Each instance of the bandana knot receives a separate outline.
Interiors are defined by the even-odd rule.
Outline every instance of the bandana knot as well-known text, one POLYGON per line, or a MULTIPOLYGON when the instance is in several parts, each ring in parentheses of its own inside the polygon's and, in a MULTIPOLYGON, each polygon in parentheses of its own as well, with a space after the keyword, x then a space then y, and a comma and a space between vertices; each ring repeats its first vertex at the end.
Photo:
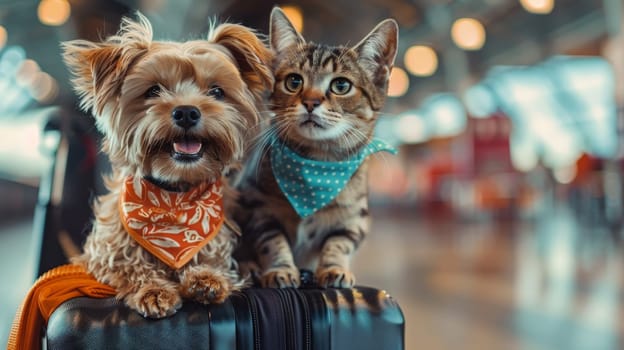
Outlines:
POLYGON ((121 192, 119 206, 121 219, 126 230, 141 246, 172 268, 177 269, 183 266, 218 233, 224 220, 222 184, 218 181, 212 184, 202 184, 187 192, 173 192, 164 190, 142 178, 130 176, 126 179, 121 192))

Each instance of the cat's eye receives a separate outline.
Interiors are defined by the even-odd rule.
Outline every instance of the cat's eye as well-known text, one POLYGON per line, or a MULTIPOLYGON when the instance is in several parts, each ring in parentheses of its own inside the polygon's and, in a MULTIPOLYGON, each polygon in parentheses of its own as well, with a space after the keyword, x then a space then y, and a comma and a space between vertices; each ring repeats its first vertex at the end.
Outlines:
POLYGON ((348 79, 344 78, 337 78, 331 81, 330 88, 331 92, 337 95, 342 95, 346 94, 351 90, 352 84, 348 79))
POLYGON ((160 96, 161 89, 159 85, 153 85, 145 92, 144 96, 149 99, 150 98, 154 98, 160 96))
POLYGON ((211 87, 211 88, 208 92, 208 94, 218 100, 222 100, 225 96, 224 90, 220 87, 216 85, 215 85, 211 87))
POLYGON ((296 74, 292 73, 287 76, 285 80, 285 87, 288 91, 292 92, 296 92, 303 84, 303 78, 298 74, 296 74))

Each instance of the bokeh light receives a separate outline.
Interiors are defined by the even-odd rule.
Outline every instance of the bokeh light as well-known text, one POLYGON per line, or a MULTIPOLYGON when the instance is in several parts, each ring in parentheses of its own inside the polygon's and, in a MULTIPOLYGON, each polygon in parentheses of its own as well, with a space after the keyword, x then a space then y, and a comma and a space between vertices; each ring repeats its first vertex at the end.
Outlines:
POLYGON ((58 96, 58 85, 55 79, 48 74, 44 72, 37 72, 30 87, 31 94, 34 99, 41 103, 47 103, 51 101, 58 96))
POLYGON ((433 75, 436 71, 438 67, 438 58, 436 52, 431 47, 419 45, 409 47, 404 56, 404 64, 407 71, 416 76, 420 76, 424 77, 433 75))
POLYGON ((471 87, 464 93, 463 100, 467 110, 473 118, 484 118, 490 116, 496 112, 497 106, 495 98, 492 92, 487 88, 481 84, 478 84, 471 87))
POLYGON ((443 93, 430 96, 423 103, 422 109, 432 127, 432 132, 435 136, 442 137, 447 137, 456 135, 465 130, 467 120, 465 110, 460 100, 454 95, 450 93, 443 93))
POLYGON ((291 22, 295 28, 301 34, 303 30, 303 17, 301 9, 297 6, 293 5, 286 5, 281 7, 282 10, 291 22))
POLYGON ((389 80, 388 89, 387 95, 391 97, 399 97, 405 95, 409 88, 409 78, 406 72, 402 69, 398 67, 394 67, 391 72, 389 80))
POLYGON ((4 51, 0 59, 0 75, 9 76, 13 76, 18 68, 21 64, 24 59, 25 61, 26 55, 25 50, 20 46, 8 46, 4 51))
POLYGON ((7 31, 4 27, 0 25, 0 49, 1 49, 5 46, 8 39, 8 35, 7 31))
POLYGON ((565 166, 553 169, 553 175, 556 180, 560 183, 565 184, 567 184, 573 181, 577 173, 577 169, 576 164, 572 164, 568 166, 565 166))
POLYGON ((409 112, 400 116, 399 116, 394 125, 394 130, 400 141, 407 144, 424 142, 428 140, 428 136, 427 124, 421 115, 415 112, 409 112))
POLYGON ((478 50, 482 48, 486 40, 486 32, 484 26, 478 20, 471 18, 459 18, 453 24, 451 30, 451 36, 455 44, 459 47, 465 50, 478 50))
POLYGON ((522 7, 528 12, 536 14, 548 14, 552 12, 555 3, 554 0, 519 0, 522 7))
POLYGON ((23 87, 27 87, 32 86, 37 74, 40 70, 39 66, 34 60, 30 59, 25 59, 21 64, 18 69, 16 73, 16 81, 19 86, 23 87))
POLYGON ((42 0, 38 7, 38 17, 41 23, 51 26, 59 26, 65 23, 68 19, 71 13, 71 7, 68 1, 64 0, 42 0))

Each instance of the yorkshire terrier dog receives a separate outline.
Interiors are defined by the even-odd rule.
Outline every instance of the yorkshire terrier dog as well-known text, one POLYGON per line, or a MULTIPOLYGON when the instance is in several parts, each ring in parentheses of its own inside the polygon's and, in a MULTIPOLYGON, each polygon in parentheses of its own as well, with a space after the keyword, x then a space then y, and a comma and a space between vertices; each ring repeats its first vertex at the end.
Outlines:
POLYGON ((229 205, 234 205, 235 195, 228 185, 224 175, 240 163, 248 135, 259 120, 263 94, 274 82, 269 67, 272 55, 253 30, 240 25, 224 23, 212 27, 207 39, 182 42, 153 41, 152 27, 147 18, 138 13, 136 20, 124 18, 118 33, 101 42, 78 40, 63 43, 63 58, 74 78, 72 83, 80 99, 80 108, 95 115, 96 125, 103 135, 103 151, 109 156, 113 171, 105 183, 109 191, 94 202, 95 219, 82 254, 74 258, 74 262, 83 266, 99 281, 118 289, 117 297, 146 317, 160 318, 176 313, 185 298, 204 303, 221 303, 233 291, 242 288, 245 282, 239 275, 232 254, 238 239, 237 229, 226 217, 229 205))

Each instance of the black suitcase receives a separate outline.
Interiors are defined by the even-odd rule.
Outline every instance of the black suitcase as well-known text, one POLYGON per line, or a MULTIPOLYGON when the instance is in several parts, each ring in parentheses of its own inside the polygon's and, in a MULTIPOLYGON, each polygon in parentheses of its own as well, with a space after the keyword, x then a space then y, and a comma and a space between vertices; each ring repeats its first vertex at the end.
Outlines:
POLYGON ((313 288, 291 289, 272 289, 252 288, 235 293, 222 304, 206 306, 188 302, 172 317, 157 320, 144 318, 115 299, 95 299, 82 297, 69 300, 55 310, 48 321, 44 342, 48 350, 90 349, 151 349, 270 350, 327 350, 331 349, 384 350, 404 349, 404 318, 398 305, 385 291, 364 287, 357 287, 353 289, 319 289, 313 288))

